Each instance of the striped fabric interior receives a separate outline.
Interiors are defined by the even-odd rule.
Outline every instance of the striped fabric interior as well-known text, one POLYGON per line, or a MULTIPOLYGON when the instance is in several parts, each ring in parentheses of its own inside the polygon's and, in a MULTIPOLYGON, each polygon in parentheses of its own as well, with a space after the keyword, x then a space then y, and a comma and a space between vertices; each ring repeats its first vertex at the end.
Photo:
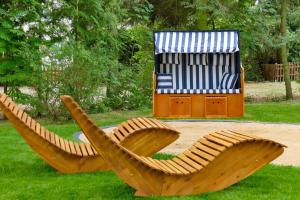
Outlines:
POLYGON ((168 73, 170 74, 157 74, 157 88, 160 89, 173 89, 173 87, 172 74, 168 73))
POLYGON ((181 31, 169 31, 167 32, 155 32, 154 36, 155 38, 155 54, 166 53, 233 53, 239 51, 238 31, 219 31, 211 32, 191 31, 187 32, 181 31))
POLYGON ((201 54, 187 54, 187 64, 190 65, 208 65, 208 58, 207 54, 203 54, 205 53, 201 54))
POLYGON ((179 58, 179 54, 177 53, 162 53, 164 54, 160 54, 160 59, 162 64, 179 64, 180 62, 179 58))
MULTIPOLYGON (((218 91, 220 82, 221 82, 222 76, 225 72, 232 74, 239 74, 239 67, 236 66, 235 59, 236 54, 208 54, 208 65, 188 65, 186 61, 190 59, 190 54, 178 54, 181 60, 180 64, 159 64, 159 68, 156 70, 158 74, 172 74, 173 89, 179 91, 185 89, 193 91, 194 89, 207 90, 212 89, 218 91)), ((161 92, 164 93, 165 91, 161 92)), ((170 93, 170 91, 167 92, 170 93)))
POLYGON ((238 78, 238 74, 232 74, 225 72, 223 75, 219 85, 219 89, 233 89, 235 86, 238 78))

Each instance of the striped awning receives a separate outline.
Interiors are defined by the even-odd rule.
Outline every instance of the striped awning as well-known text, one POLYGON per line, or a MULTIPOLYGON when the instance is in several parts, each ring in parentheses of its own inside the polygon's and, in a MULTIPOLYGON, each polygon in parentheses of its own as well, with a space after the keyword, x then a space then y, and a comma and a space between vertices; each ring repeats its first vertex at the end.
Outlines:
POLYGON ((233 53, 239 51, 238 32, 236 31, 212 31, 214 32, 206 31, 205 32, 199 31, 171 31, 167 32, 155 32, 155 54, 164 53, 233 53))

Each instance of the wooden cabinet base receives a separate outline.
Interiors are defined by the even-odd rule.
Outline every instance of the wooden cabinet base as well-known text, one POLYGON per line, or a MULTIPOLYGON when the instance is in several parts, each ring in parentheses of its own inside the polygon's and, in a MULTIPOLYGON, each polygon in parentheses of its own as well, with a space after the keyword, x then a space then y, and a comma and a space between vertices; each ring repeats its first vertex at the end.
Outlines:
POLYGON ((154 117, 163 118, 194 118, 227 117, 239 117, 243 116, 244 112, 244 100, 242 92, 241 94, 153 94, 153 113, 154 117))

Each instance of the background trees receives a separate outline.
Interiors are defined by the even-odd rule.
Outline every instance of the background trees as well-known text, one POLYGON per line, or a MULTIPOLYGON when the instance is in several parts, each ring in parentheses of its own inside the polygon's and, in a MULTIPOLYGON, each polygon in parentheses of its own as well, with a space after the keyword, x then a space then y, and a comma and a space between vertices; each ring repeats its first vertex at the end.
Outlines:
POLYGON ((0 84, 4 87, 6 92, 25 103, 30 103, 33 111, 39 116, 49 115, 55 118, 65 115, 58 97, 62 94, 69 94, 82 104, 84 108, 92 112, 97 112, 112 109, 131 109, 151 105, 151 89, 153 62, 153 30, 208 29, 241 29, 241 49, 242 63, 246 70, 246 80, 262 80, 260 64, 265 63, 281 63, 281 48, 285 43, 289 48, 287 54, 287 61, 300 61, 300 0, 289 0, 286 19, 286 35, 280 35, 280 0, 262 0, 258 1, 250 0, 231 1, 227 0, 166 0, 162 1, 154 0, 93 0, 89 1, 79 0, 45 0, 41 1, 31 0, 4 0, 0 6, 0 84), (28 86, 34 89, 36 95, 25 95, 19 92, 19 86, 28 86))

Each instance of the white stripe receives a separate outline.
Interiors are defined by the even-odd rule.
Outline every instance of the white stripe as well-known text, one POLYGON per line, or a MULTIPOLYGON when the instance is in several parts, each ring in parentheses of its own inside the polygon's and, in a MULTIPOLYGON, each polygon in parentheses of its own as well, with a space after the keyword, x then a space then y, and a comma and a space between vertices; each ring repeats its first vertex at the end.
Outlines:
POLYGON ((163 50, 162 49, 163 43, 163 37, 164 33, 160 33, 159 36, 160 40, 159 38, 159 51, 163 50))
POLYGON ((172 86, 172 83, 170 82, 158 82, 158 86, 172 86))
POLYGON ((194 52, 195 42, 195 32, 192 32, 191 46, 191 51, 194 52))
POLYGON ((197 89, 196 86, 197 88, 196 81, 196 65, 193 65, 192 68, 193 68, 192 72, 193 76, 193 84, 192 89, 197 89))
POLYGON ((203 51, 206 52, 207 52, 208 46, 208 32, 205 32, 204 45, 204 47, 203 51))
POLYGON ((172 80, 172 77, 170 76, 158 76, 157 79, 158 81, 165 80, 172 80))
POLYGON ((170 68, 171 64, 166 64, 166 73, 170 73, 170 68))
POLYGON ((235 32, 230 32, 231 41, 230 44, 230 51, 231 53, 234 47, 234 40, 235 32))
POLYGON ((171 36, 173 36, 172 39, 172 43, 171 46, 172 44, 171 48, 171 52, 175 52, 176 36, 176 33, 174 32, 170 34, 174 34, 171 36))
POLYGON ((215 32, 211 32, 210 36, 211 34, 211 41, 210 48, 209 52, 213 52, 214 45, 215 41, 215 32))
POLYGON ((176 88, 177 87, 176 82, 176 65, 174 64, 172 64, 172 69, 173 83, 173 88, 176 88))
POLYGON ((197 48, 197 52, 200 53, 201 46, 202 36, 202 34, 204 33, 200 32, 198 34, 198 41, 197 48))
POLYGON ((187 89, 190 89, 190 67, 191 66, 187 65, 186 70, 186 75, 187 89))
POLYGON ((179 89, 182 89, 183 88, 182 81, 182 65, 178 65, 179 75, 179 89))
POLYGON ((170 33, 168 32, 166 32, 166 36, 165 49, 166 52, 169 52, 168 47, 169 47, 170 37, 170 33))
POLYGON ((212 67, 213 77, 212 75, 213 79, 213 89, 216 89, 217 88, 217 84, 216 86, 217 82, 216 77, 216 72, 217 74, 216 69, 218 67, 214 66, 212 67))
POLYGON ((226 52, 227 44, 228 40, 227 42, 227 32, 224 32, 224 38, 223 45, 223 49, 220 51, 225 53, 226 52))
POLYGON ((205 66, 205 79, 206 83, 204 84, 206 84, 204 89, 209 89, 209 73, 208 66, 205 66))
POLYGON ((181 52, 182 40, 183 33, 181 32, 179 32, 179 36, 178 45, 178 52, 181 52))
POLYGON ((203 81, 202 77, 203 71, 203 66, 199 66, 199 81, 198 79, 199 83, 199 89, 204 89, 203 86, 203 81))
POLYGON ((220 52, 220 50, 221 44, 220 46, 221 42, 221 32, 217 32, 217 45, 216 52, 220 52))
POLYGON ((158 72, 163 73, 163 64, 160 64, 160 71, 158 72))
POLYGON ((234 55, 232 52, 231 57, 231 70, 233 74, 237 73, 235 71, 235 62, 234 55))
POLYGON ((184 47, 184 52, 187 52, 188 50, 189 34, 189 32, 185 32, 185 36, 184 47))

